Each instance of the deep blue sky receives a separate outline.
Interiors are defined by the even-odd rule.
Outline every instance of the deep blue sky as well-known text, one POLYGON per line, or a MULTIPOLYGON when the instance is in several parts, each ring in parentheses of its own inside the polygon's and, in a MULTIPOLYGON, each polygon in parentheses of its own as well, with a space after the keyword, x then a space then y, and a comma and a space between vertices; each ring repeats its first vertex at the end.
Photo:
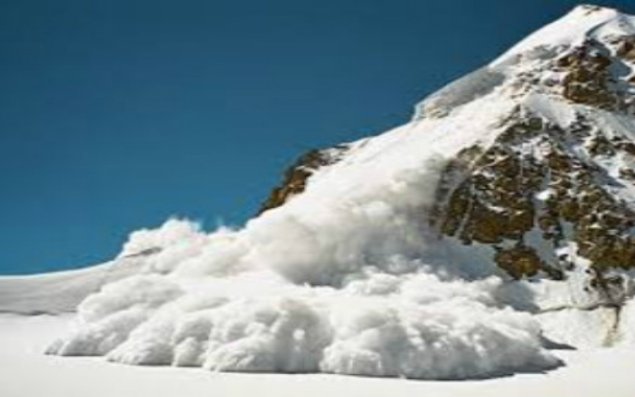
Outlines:
MULTIPOLYGON (((408 120, 414 103, 431 91, 488 61, 530 32, 568 11, 578 2, 549 0, 513 1, 400 0, 382 1, 334 0, 164 1, 13 0, 0 3, 0 273, 28 273, 88 265, 115 256, 130 230, 158 225, 173 214, 201 220, 210 229, 221 219, 226 223, 239 224, 255 211, 288 164, 301 152, 377 133, 408 120)), ((626 11, 635 12, 633 0, 597 3, 616 5, 626 11)))

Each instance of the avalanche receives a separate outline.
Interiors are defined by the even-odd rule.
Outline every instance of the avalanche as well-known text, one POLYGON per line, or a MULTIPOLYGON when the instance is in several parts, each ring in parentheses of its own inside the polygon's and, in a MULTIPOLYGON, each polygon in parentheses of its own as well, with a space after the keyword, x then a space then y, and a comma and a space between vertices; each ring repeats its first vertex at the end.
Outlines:
MULTIPOLYGON (((463 128, 491 105, 480 104, 450 125, 426 122, 402 127, 380 137, 352 144, 345 160, 313 175, 307 190, 282 207, 265 212, 238 231, 222 229, 207 235, 187 221, 171 220, 158 229, 134 232, 119 259, 160 246, 160 251, 146 256, 143 273, 109 284, 80 304, 76 331, 52 345, 48 352, 64 355, 104 355, 110 360, 130 364, 194 366, 226 371, 315 372, 436 379, 474 378, 557 367, 558 361, 541 346, 539 325, 528 314, 515 311, 503 299, 505 286, 502 279, 467 263, 444 265, 433 257, 442 255, 431 244, 435 238, 426 228, 425 215, 432 200, 438 171, 445 161, 438 153, 454 128, 463 128)), ((474 131, 474 137, 482 136, 494 128, 486 122, 482 131, 474 131)), ((482 118, 497 120, 489 113, 482 118)))
MULTIPOLYGON (((547 337, 558 334, 561 316, 536 315, 548 290, 557 296, 565 289, 547 281, 533 283, 511 281, 492 262, 486 252, 467 251, 450 239, 441 240, 428 221, 441 169, 461 150, 475 144, 487 146, 502 132, 503 122, 521 104, 561 125, 569 122, 563 109, 537 94, 519 96, 508 79, 518 73, 518 56, 531 52, 556 36, 560 46, 565 40, 559 30, 573 26, 589 30, 616 17, 610 9, 585 19, 579 9, 487 67, 430 97, 417 107, 417 114, 411 122, 381 135, 348 144, 342 159, 311 174, 305 190, 278 208, 266 211, 237 230, 222 228, 208 234, 190 221, 171 219, 158 229, 135 231, 111 267, 123 266, 132 257, 142 268, 134 275, 107 284, 80 303, 74 329, 49 347, 48 353, 62 355, 103 355, 109 360, 126 364, 192 366, 221 371, 311 372, 432 379, 478 378, 553 369, 561 363, 549 350, 547 337)), ((626 324, 634 322, 632 301, 625 311, 626 324)))

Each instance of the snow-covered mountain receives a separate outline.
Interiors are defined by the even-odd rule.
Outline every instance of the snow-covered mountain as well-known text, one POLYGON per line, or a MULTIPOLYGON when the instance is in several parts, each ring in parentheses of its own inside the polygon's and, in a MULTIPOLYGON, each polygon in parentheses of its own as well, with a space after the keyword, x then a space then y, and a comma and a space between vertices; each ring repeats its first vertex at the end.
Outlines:
MULTIPOLYGON (((607 8, 581 5, 559 20, 533 34, 490 64, 434 93, 417 105, 412 121, 375 137, 306 154, 286 172, 283 182, 264 203, 260 214, 238 230, 221 229, 208 234, 190 222, 172 219, 158 229, 134 232, 119 257, 108 265, 109 282, 74 293, 74 297, 94 292, 79 304, 75 330, 51 345, 48 353, 63 355, 102 355, 113 361, 131 364, 194 366, 227 371, 317 372, 430 379, 474 378, 553 369, 562 363, 549 350, 565 344, 580 348, 635 342, 635 104, 635 18, 607 8)), ((20 300, 17 294, 0 294, 0 309, 9 310, 20 300)), ((103 266, 91 278, 104 277, 103 266)))

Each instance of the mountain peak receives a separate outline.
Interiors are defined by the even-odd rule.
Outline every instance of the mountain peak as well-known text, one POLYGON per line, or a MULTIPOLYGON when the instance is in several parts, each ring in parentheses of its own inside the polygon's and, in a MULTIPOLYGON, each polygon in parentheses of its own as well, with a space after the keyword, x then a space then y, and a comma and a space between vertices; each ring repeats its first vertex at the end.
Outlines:
POLYGON ((608 37, 616 37, 635 34, 635 17, 620 12, 616 9, 591 5, 581 5, 576 7, 559 19, 532 33, 490 64, 490 66, 497 66, 509 62, 513 62, 525 53, 529 52, 537 48, 571 47, 582 43, 588 39, 602 40, 608 37))
POLYGON ((635 17, 621 13, 615 9, 581 4, 561 18, 531 34, 489 64, 449 84, 425 98, 415 108, 414 120, 443 117, 468 103, 495 92, 499 95, 507 95, 522 103, 522 98, 536 94, 564 99, 575 103, 589 105, 613 111, 626 112, 633 110, 635 94, 635 17))

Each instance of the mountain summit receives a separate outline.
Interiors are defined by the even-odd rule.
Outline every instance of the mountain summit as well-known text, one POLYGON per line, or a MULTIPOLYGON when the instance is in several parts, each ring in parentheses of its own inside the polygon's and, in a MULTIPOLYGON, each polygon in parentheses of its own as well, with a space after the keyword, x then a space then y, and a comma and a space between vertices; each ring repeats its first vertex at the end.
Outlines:
POLYGON ((108 284, 79 304, 77 329, 51 346, 49 352, 62 355, 104 355, 112 361, 134 364, 167 364, 233 371, 321 372, 434 379, 476 378, 555 368, 561 362, 548 350, 556 346, 599 346, 635 342, 635 115, 635 18, 607 8, 581 5, 559 20, 534 33, 488 65, 452 83, 418 103, 412 121, 378 136, 305 154, 285 174, 282 184, 266 199, 259 214, 241 229, 205 233, 186 221, 170 220, 159 229, 134 232, 112 267, 139 264, 138 274, 108 284))

